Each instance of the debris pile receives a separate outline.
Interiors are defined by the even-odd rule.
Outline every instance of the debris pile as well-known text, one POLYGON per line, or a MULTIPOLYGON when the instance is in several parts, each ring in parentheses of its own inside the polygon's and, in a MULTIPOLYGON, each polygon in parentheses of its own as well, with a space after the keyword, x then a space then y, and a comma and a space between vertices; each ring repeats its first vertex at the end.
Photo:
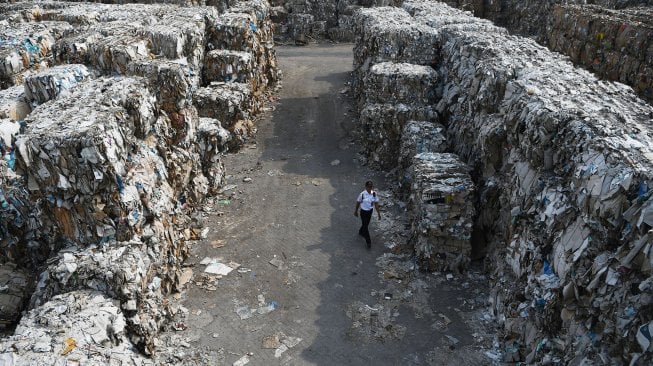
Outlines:
POLYGON ((58 22, 17 23, 2 19, 0 23, 0 64, 0 88, 4 89, 22 82, 23 75, 26 70, 47 67, 47 57, 51 55, 52 48, 55 41, 65 33, 71 30, 72 26, 68 23, 58 22))
POLYGON ((366 152, 368 156, 368 164, 386 169, 392 169, 397 166, 398 155, 401 142, 401 135, 402 131, 409 121, 413 120, 424 121, 437 121, 438 117, 433 106, 419 105, 393 104, 389 103, 379 104, 367 104, 359 113, 359 118, 362 128, 361 135, 361 139, 366 147, 366 152))
POLYGON ((398 163, 401 170, 405 171, 413 164, 413 158, 418 154, 429 152, 444 152, 449 148, 447 139, 444 135, 445 127, 440 124, 427 121, 408 121, 405 126, 401 134, 401 143, 399 152, 398 163))
POLYGON ((437 74, 434 69, 428 66, 423 66, 406 63, 383 62, 372 65, 362 81, 364 89, 359 96, 359 105, 374 103, 397 103, 423 105, 432 104, 435 100, 435 92, 433 88, 437 81, 437 74))
MULTIPOLYGON (((49 359, 112 363, 143 363, 135 348, 153 355, 157 333, 176 311, 165 296, 179 289, 183 262, 188 254, 187 241, 199 238, 190 227, 193 209, 210 193, 216 193, 224 182, 223 152, 239 147, 253 128, 253 119, 278 77, 267 1, 242 1, 231 5, 232 12, 220 14, 215 7, 152 5, 122 5, 50 2, 2 4, 4 21, 13 33, 43 43, 34 55, 1 44, 4 50, 22 52, 30 63, 8 69, 0 96, 0 229, 1 263, 16 262, 18 270, 40 273, 34 293, 26 289, 24 297, 8 292, 20 307, 2 314, 2 321, 14 323, 29 295, 29 314, 22 319, 14 336, 2 342, 0 360, 21 363, 49 359), (36 322, 58 316, 62 321, 47 321, 47 327, 35 328, 36 322), (100 317, 90 316, 100 308, 106 310, 100 317)), ((12 33, 6 39, 20 38, 12 33)))
POLYGON ((261 77, 255 78, 253 74, 254 68, 254 61, 251 53, 237 51, 225 50, 213 50, 208 53, 205 60, 204 73, 203 77, 206 82, 238 82, 242 83, 251 80, 257 80, 261 77))
POLYGON ((209 86, 198 88, 193 95, 194 103, 198 111, 200 117, 211 118, 220 122, 222 127, 228 130, 230 134, 228 146, 234 148, 242 145, 250 135, 254 126, 251 118, 255 113, 259 111, 261 101, 255 98, 249 84, 233 82, 226 83, 222 82, 213 82, 209 86))
MULTIPOLYGON (((653 125, 653 108, 637 97, 630 88, 620 84, 601 81, 588 72, 576 68, 564 58, 527 39, 508 35, 505 31, 441 3, 414 0, 404 3, 405 13, 400 9, 362 9, 357 11, 358 26, 387 24, 389 33, 398 21, 432 28, 433 42, 411 45, 424 47, 424 54, 438 54, 433 67, 438 71, 437 102, 433 106, 439 116, 451 149, 468 165, 477 190, 473 201, 479 203, 473 229, 480 234, 477 240, 486 245, 493 270, 491 308, 496 318, 504 327, 503 341, 510 346, 501 353, 504 361, 534 363, 564 362, 603 364, 638 362, 651 363, 650 340, 646 333, 651 322, 653 254, 650 243, 652 200, 653 142, 648 132, 653 125)), ((362 32, 355 50, 372 50, 377 46, 362 32)), ((374 62, 365 63, 366 57, 356 57, 355 68, 365 72, 374 62)), ((408 30, 396 34, 412 34, 408 30)))
POLYGON ((463 0, 446 0, 447 4, 467 10, 473 11, 474 15, 489 19, 515 33, 523 36, 534 37, 538 42, 570 57, 574 63, 594 72, 601 78, 614 81, 619 81, 631 86, 643 98, 651 102, 653 98, 651 79, 651 57, 646 55, 651 43, 653 28, 651 21, 653 0, 597 0, 589 2, 582 0, 555 0, 546 2, 526 0, 504 0, 488 2, 463 0))
POLYGON ((616 11, 592 5, 580 6, 568 6, 560 5, 553 9, 551 29, 548 33, 548 46, 553 50, 568 55, 574 63, 582 65, 602 78, 618 81, 631 86, 645 99, 653 103, 653 58, 650 53, 645 51, 653 48, 653 8, 639 8, 616 11))
POLYGON ((59 65, 39 72, 34 74, 27 74, 24 79, 24 84, 25 96, 31 103, 36 105, 44 103, 55 98, 59 95, 66 92, 79 83, 91 77, 88 69, 83 65, 73 64, 71 65, 59 65))
POLYGON ((423 66, 405 63, 382 62, 371 66, 367 72, 359 71, 356 96, 358 100, 358 105, 361 110, 362 138, 369 149, 371 161, 383 167, 391 167, 396 166, 401 134, 408 120, 432 120, 436 118, 428 106, 434 102, 435 92, 433 88, 437 80, 437 72, 428 66, 423 66))
POLYGON ((125 318, 120 309, 111 298, 100 292, 86 291, 74 291, 56 296, 41 306, 28 312, 23 318, 12 336, 0 341, 0 363, 8 365, 27 364, 44 364, 44 359, 50 365, 65 365, 71 362, 110 364, 131 364, 150 365, 154 363, 134 350, 127 337, 125 318))
POLYGON ((410 172, 412 184, 409 203, 412 211, 413 240, 416 254, 421 267, 430 271, 450 271, 461 272, 467 267, 471 254, 471 235, 475 210, 473 205, 474 185, 468 172, 469 168, 454 154, 425 152, 414 156, 410 172))

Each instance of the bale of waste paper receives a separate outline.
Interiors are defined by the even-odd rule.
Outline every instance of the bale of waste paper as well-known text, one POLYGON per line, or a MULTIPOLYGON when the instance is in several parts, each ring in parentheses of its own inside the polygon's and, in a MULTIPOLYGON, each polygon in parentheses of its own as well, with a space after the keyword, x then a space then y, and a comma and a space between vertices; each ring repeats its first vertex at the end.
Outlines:
POLYGON ((69 65, 59 65, 39 72, 27 74, 24 79, 25 97, 31 102, 35 104, 41 104, 46 102, 55 98, 60 94, 68 92, 72 88, 79 83, 91 77, 89 70, 83 65, 75 64, 69 65))
POLYGON ((8 20, 0 20, 0 37, 2 41, 0 45, 0 88, 4 89, 22 82, 22 73, 26 70, 44 68, 49 66, 48 59, 51 55, 53 45, 64 33, 72 29, 72 25, 62 22, 20 22, 9 24, 8 20))
POLYGON ((360 131, 361 140, 368 154, 368 163, 387 169, 396 169, 400 149, 402 132, 407 123, 411 120, 430 121, 437 121, 437 114, 433 108, 429 106, 425 106, 398 104, 368 104, 360 113, 359 119, 361 124, 360 131))
MULTIPOLYGON (((652 294, 650 235, 650 214, 653 210, 650 185, 653 180, 653 142, 648 135, 632 131, 643 131, 651 122, 653 109, 624 85, 602 81, 585 71, 575 68, 564 58, 524 38, 511 36, 471 24, 449 24, 436 29, 441 35, 440 59, 441 93, 437 108, 455 152, 472 167, 479 184, 479 200, 484 206, 479 216, 484 238, 492 248, 491 260, 494 276, 508 280, 494 282, 491 303, 494 314, 505 319, 504 329, 506 337, 519 339, 526 350, 522 360, 527 363, 544 362, 546 357, 536 351, 544 346, 553 351, 552 356, 564 361, 629 363, 633 360, 650 361, 650 355, 643 354, 635 335, 647 319, 639 320, 652 294), (599 337, 604 346, 596 350, 587 334, 599 337), (540 336, 542 332, 554 336, 553 342, 540 336)), ((430 18, 422 14, 423 24, 430 18)), ((447 6, 433 3, 432 8, 447 6)))
POLYGON ((407 12, 400 8, 382 7, 384 8, 365 8, 357 10, 354 14, 354 33, 360 36, 354 47, 354 71, 361 70, 366 71, 368 67, 374 64, 387 61, 411 63, 421 65, 431 65, 438 61, 437 48, 439 40, 438 33, 431 27, 415 23, 407 12))
POLYGON ((436 95, 435 88, 438 79, 437 72, 429 66, 417 65, 406 63, 383 62, 370 67, 369 72, 366 73, 361 83, 362 89, 358 97, 358 101, 359 105, 378 103, 399 103, 411 105, 433 105, 436 101, 436 95))
POLYGON ((226 128, 231 133, 230 144, 230 148, 238 148, 250 134, 252 128, 250 116, 258 111, 260 102, 253 98, 251 88, 249 84, 239 83, 213 83, 207 87, 199 88, 194 95, 194 103, 198 111, 200 117, 212 118, 221 122, 222 127, 226 128))
POLYGON ((203 81, 206 85, 212 82, 234 82, 245 83, 253 81, 257 84, 260 82, 260 76, 256 75, 255 62, 252 54, 247 52, 226 50, 214 50, 207 53, 204 63, 203 72, 203 81))
POLYGON ((14 86, 0 91, 0 119, 8 119, 12 121, 22 121, 31 111, 31 107, 24 91, 24 86, 20 85, 18 86, 14 86))
POLYGON ((222 154, 228 150, 230 141, 232 137, 231 133, 223 127, 218 120, 211 118, 200 118, 200 123, 198 129, 198 138, 199 150, 202 161, 202 170, 209 183, 209 188, 212 192, 216 192, 218 188, 223 185, 225 172, 222 158, 222 154))
POLYGON ((42 364, 46 359, 48 364, 66 364, 72 362, 107 364, 153 364, 146 357, 139 353, 127 337, 125 318, 121 310, 112 299, 98 292, 88 291, 76 291, 57 296, 41 306, 28 312, 21 320, 13 335, 0 341, 0 364, 42 364))
POLYGON ((28 127, 17 143, 19 167, 27 177, 29 190, 33 196, 45 197, 41 202, 43 230, 50 231, 52 239, 63 238, 80 243, 94 242, 115 234, 121 227, 132 233, 146 221, 149 215, 158 215, 169 211, 174 205, 174 194, 168 182, 166 165, 154 148, 136 140, 135 136, 147 136, 157 120, 154 100, 141 80, 127 79, 116 81, 109 79, 100 79, 81 85, 66 95, 36 108, 26 119, 28 127), (158 199, 146 199, 155 193, 158 199))
POLYGON ((422 268, 431 271, 463 271, 470 261, 471 249, 471 235, 475 210, 473 202, 475 187, 469 174, 469 167, 454 154, 428 152, 415 155, 411 169, 412 180, 410 202, 413 214, 412 227, 415 252, 422 268))
POLYGON ((445 127, 438 123, 427 121, 408 121, 402 131, 398 158, 397 161, 398 167, 399 187, 398 195, 406 199, 410 192, 412 176, 410 170, 415 155, 428 152, 439 153, 445 152, 448 148, 448 141, 444 135, 445 127))

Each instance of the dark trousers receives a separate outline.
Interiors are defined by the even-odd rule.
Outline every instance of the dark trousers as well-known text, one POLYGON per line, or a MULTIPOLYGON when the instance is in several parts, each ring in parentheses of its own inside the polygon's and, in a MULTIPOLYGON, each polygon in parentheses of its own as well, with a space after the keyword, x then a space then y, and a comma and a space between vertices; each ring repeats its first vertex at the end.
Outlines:
POLYGON ((360 229, 359 230, 359 234, 364 237, 367 243, 371 243, 371 239, 368 227, 370 222, 373 210, 366 211, 366 210, 361 209, 360 211, 360 215, 362 224, 360 229))

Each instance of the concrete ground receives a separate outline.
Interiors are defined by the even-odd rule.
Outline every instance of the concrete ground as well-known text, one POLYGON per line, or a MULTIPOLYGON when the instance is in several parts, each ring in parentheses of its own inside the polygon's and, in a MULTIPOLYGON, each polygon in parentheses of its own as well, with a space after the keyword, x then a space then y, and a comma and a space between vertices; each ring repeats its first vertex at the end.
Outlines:
POLYGON ((392 181, 381 172, 372 172, 361 165, 356 142, 358 131, 346 89, 352 62, 352 45, 314 45, 306 47, 278 47, 277 54, 284 76, 278 102, 263 120, 259 121, 257 138, 239 152, 226 156, 227 190, 205 208, 205 223, 209 230, 207 237, 193 246, 190 261, 193 277, 178 302, 188 310, 161 338, 171 347, 159 356, 160 363, 231 365, 236 362, 258 365, 428 365, 490 364, 490 359, 483 354, 492 343, 492 337, 482 320, 485 298, 485 277, 479 272, 471 271, 463 275, 427 274, 416 271, 410 256, 403 256, 398 249, 407 241, 406 222, 400 204, 391 198, 392 181), (373 217, 371 226, 373 245, 369 250, 357 232, 360 222, 353 214, 355 197, 362 191, 364 181, 374 180, 385 207, 382 220, 373 217), (205 257, 218 258, 224 263, 235 262, 241 267, 220 278, 207 276, 200 261, 205 257))

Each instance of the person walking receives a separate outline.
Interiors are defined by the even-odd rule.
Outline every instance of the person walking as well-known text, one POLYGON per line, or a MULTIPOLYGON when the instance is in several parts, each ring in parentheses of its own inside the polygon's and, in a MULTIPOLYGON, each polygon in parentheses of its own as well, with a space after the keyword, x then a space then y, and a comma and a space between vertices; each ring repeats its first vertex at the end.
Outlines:
POLYGON ((368 227, 372 216, 373 210, 376 209, 379 219, 381 218, 379 206, 379 199, 376 192, 373 189, 373 184, 370 180, 365 183, 365 190, 360 193, 357 198, 356 201, 354 216, 358 216, 360 207, 360 215, 362 224, 359 230, 359 234, 365 238, 368 250, 371 247, 371 239, 368 227))

